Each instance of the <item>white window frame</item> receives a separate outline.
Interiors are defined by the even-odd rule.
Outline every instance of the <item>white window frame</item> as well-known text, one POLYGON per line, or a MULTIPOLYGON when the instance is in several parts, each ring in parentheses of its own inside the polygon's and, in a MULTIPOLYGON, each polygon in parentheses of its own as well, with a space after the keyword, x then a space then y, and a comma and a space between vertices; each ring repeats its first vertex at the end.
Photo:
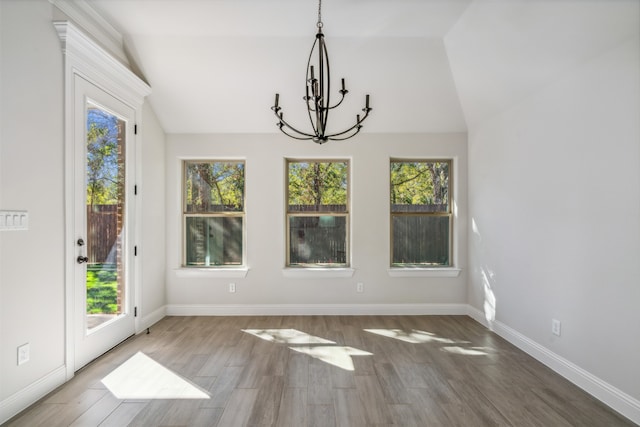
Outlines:
POLYGON ((350 267, 351 263, 351 171, 352 163, 351 159, 346 157, 334 158, 286 158, 284 164, 284 177, 285 195, 284 200, 285 224, 284 228, 285 232, 285 267, 282 272, 285 277, 298 278, 336 278, 351 277, 355 270, 350 267), (297 162, 320 163, 341 163, 343 162, 347 164, 347 189, 346 212, 334 212, 330 211, 324 212, 294 213, 289 211, 289 164, 297 162), (345 263, 333 265, 290 265, 290 228, 289 218, 298 216, 341 216, 346 218, 345 243, 345 263))
MULTIPOLYGON (((457 264, 457 247, 455 244, 457 237, 457 225, 455 209, 456 185, 456 162, 454 158, 436 158, 422 157, 418 158, 393 157, 389 159, 388 166, 395 162, 447 162, 449 165, 449 183, 448 187, 449 205, 449 236, 448 249, 449 264, 444 266, 393 266, 393 221, 394 213, 391 208, 391 201, 389 198, 389 262, 388 273, 390 277, 458 277, 461 271, 457 264)), ((390 168, 388 168, 388 183, 390 188, 391 184, 390 168)), ((390 190, 386 193, 390 196, 390 190)))
POLYGON ((198 272, 211 271, 219 270, 223 272, 230 273, 234 271, 241 272, 241 277, 245 276, 247 271, 246 248, 247 245, 246 234, 246 162, 244 159, 182 159, 181 199, 182 213, 181 217, 182 229, 182 256, 181 277, 193 277, 198 276, 198 272), (242 211, 218 212, 209 211, 205 212, 187 212, 186 207, 186 181, 187 183, 186 169, 188 163, 238 163, 243 165, 243 172, 245 180, 245 188, 243 188, 243 194, 242 211), (187 234, 186 225, 188 217, 226 218, 233 217, 238 217, 242 218, 242 264, 224 265, 217 264, 208 266, 193 266, 187 265, 186 255, 187 257, 187 234), (195 270, 190 273, 186 270, 195 270))

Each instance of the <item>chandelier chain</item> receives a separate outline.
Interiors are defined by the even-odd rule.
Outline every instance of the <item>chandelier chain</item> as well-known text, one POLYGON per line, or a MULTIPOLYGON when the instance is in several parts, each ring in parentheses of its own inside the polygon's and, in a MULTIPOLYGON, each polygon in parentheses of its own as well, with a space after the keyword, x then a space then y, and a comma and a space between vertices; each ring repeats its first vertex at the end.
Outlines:
POLYGON ((317 27, 322 29, 323 25, 321 17, 321 12, 322 0, 319 0, 318 7, 318 16, 317 27))

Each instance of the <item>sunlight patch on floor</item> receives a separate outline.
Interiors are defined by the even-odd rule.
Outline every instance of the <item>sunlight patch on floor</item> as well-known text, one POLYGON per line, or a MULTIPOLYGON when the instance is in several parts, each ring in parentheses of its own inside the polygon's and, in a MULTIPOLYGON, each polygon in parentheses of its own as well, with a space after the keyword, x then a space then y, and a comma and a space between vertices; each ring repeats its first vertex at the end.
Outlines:
POLYGON ((472 356, 488 355, 485 348, 479 347, 468 347, 469 341, 456 340, 448 338, 444 338, 432 333, 413 329, 409 332, 398 329, 364 329, 364 331, 409 343, 416 344, 433 343, 446 345, 440 348, 440 350, 448 353, 472 356))
POLYGON ((456 354, 471 356, 483 356, 488 354, 483 348, 479 347, 474 347, 468 348, 457 346, 448 346, 440 349, 445 352, 456 354))
POLYGON ((102 382, 117 399, 209 399, 210 397, 206 392, 149 357, 142 352, 138 352, 102 379, 102 382))
POLYGON ((458 344, 459 342, 446 338, 439 337, 435 334, 428 332, 412 329, 410 333, 399 329, 364 329, 364 331, 383 336, 414 344, 427 343, 458 344))
POLYGON ((290 349, 297 352, 309 355, 309 356, 345 370, 353 371, 354 367, 352 356, 370 356, 374 354, 351 347, 345 346, 339 346, 336 342, 308 334, 304 332, 294 329, 243 329, 242 331, 250 334, 270 342, 285 344, 290 345, 290 349))
POLYGON ((267 341, 278 343, 291 344, 336 344, 335 342, 322 338, 310 335, 304 332, 294 329, 243 329, 243 332, 245 332, 267 341))
POLYGON ((352 356, 372 356, 373 353, 368 352, 351 347, 343 346, 301 346, 299 347, 288 347, 292 350, 309 355, 314 358, 337 367, 350 371, 354 371, 354 366, 352 356))

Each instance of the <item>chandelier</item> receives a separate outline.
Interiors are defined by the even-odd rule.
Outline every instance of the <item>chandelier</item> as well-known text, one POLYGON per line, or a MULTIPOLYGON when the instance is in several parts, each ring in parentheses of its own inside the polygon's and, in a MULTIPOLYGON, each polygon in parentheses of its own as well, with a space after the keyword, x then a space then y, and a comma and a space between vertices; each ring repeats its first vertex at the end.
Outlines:
POLYGON ((278 119, 277 125, 284 134, 292 138, 300 140, 312 140, 320 145, 330 140, 346 140, 356 135, 362 127, 362 123, 368 116, 372 109, 369 105, 369 94, 366 95, 365 106, 362 110, 365 114, 361 117, 359 113, 356 117, 355 124, 343 131, 334 133, 327 133, 327 123, 330 110, 334 109, 340 105, 349 91, 345 87, 345 79, 341 78, 340 100, 334 105, 330 105, 330 76, 329 59, 322 30, 321 7, 322 0, 319 0, 318 10, 317 33, 308 59, 305 83, 306 87, 306 93, 303 99, 306 103, 307 111, 313 132, 303 132, 294 127, 285 120, 282 109, 279 105, 279 94, 275 93, 275 102, 271 108, 278 119), (314 62, 314 52, 318 53, 314 62))

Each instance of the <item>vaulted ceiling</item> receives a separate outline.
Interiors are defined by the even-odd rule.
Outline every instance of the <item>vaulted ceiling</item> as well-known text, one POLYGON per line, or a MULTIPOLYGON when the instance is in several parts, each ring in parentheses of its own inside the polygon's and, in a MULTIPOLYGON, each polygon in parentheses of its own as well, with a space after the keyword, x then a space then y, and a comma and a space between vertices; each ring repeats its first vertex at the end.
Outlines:
MULTIPOLYGON (((526 0, 324 0, 322 6, 323 27, 331 62, 332 79, 346 78, 349 94, 344 104, 331 115, 335 127, 352 122, 363 106, 365 94, 370 93, 373 110, 363 132, 467 132, 468 125, 505 108, 566 69, 638 33, 638 0, 526 0)), ((122 34, 130 60, 154 90, 148 99, 167 133, 277 133, 276 121, 270 108, 278 91, 281 105, 290 122, 307 124, 303 99, 306 62, 315 36, 318 6, 317 0, 88 0, 88 4, 122 34)))

